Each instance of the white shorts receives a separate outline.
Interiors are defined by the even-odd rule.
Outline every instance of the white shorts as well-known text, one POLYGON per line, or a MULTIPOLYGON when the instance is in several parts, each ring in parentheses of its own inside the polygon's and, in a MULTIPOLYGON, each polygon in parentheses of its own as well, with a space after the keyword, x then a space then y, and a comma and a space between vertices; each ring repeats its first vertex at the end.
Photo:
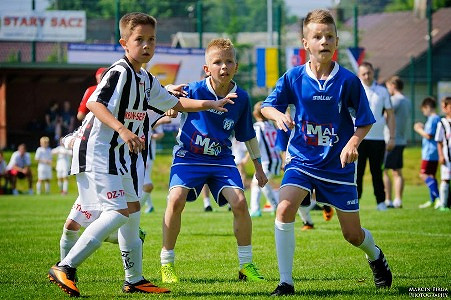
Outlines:
POLYGON ((152 175, 152 171, 153 161, 149 160, 148 159, 147 164, 145 170, 143 185, 153 184, 151 176, 152 175))
POLYGON ((440 168, 441 174, 441 180, 450 180, 451 176, 450 177, 451 165, 448 161, 446 164, 446 165, 441 164, 441 170, 440 168))
POLYGON ((38 173, 38 180, 50 180, 52 177, 52 168, 50 165, 46 164, 38 164, 38 169, 37 167, 38 173))
POLYGON ((140 189, 135 190, 135 187, 138 188, 138 184, 133 182, 133 178, 128 173, 124 175, 115 175, 102 173, 88 172, 83 172, 76 175, 80 202, 83 208, 87 210, 99 210, 104 211, 125 209, 128 207, 126 202, 137 202, 142 195, 138 194, 140 189))
POLYGON ((85 228, 87 227, 95 220, 99 217, 102 211, 100 210, 87 210, 83 208, 79 197, 78 197, 73 205, 71 210, 68 216, 68 219, 71 219, 75 221, 85 228))
POLYGON ((64 178, 69 176, 70 167, 67 164, 63 165, 60 164, 59 166, 57 163, 56 170, 57 178, 64 178))

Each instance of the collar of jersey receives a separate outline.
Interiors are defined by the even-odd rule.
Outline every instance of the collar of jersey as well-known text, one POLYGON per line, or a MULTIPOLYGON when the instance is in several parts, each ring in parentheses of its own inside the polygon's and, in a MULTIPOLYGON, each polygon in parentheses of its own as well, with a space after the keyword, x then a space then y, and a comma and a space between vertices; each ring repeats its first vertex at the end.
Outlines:
POLYGON ((328 81, 332 79, 338 71, 339 69, 339 64, 335 62, 334 63, 334 67, 333 69, 326 80, 324 82, 322 86, 319 80, 318 80, 310 68, 310 61, 308 61, 305 66, 308 76, 310 77, 317 82, 320 91, 321 90, 325 90, 325 88, 327 85, 328 81))
MULTIPOLYGON (((209 91, 215 96, 216 100, 220 100, 219 99, 210 83, 210 76, 206 78, 205 77, 206 84, 209 91)), ((229 92, 229 93, 233 93, 236 92, 237 88, 237 84, 232 80, 231 82, 235 85, 233 87, 229 92)))

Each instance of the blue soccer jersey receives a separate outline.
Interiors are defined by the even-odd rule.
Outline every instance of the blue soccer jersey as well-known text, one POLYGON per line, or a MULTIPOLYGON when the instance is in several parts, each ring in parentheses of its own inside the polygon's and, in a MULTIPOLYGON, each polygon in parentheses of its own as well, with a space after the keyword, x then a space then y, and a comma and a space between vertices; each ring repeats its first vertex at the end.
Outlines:
MULTIPOLYGON (((177 137, 177 143, 174 148, 174 165, 181 164, 214 165, 231 166, 235 167, 234 159, 231 149, 232 144, 231 139, 234 134, 238 141, 244 142, 256 137, 253 127, 250 103, 247 93, 235 85, 230 92, 235 92, 238 97, 233 99, 234 104, 226 104, 227 112, 223 112, 211 109, 206 111, 196 112, 182 113, 180 124, 180 128, 177 137)), ((203 80, 188 84, 185 88, 188 98, 194 99, 216 100, 220 99, 216 94, 210 83, 210 77, 203 80)))
POLYGON ((438 161, 438 156, 437 143, 434 138, 437 130, 438 124, 440 121, 440 117, 435 114, 428 117, 426 122, 424 126, 424 131, 432 137, 429 139, 422 137, 422 159, 429 161, 438 161))
POLYGON ((277 82, 276 87, 263 103, 262 107, 271 106, 284 113, 289 104, 294 104, 296 113, 294 119, 296 125, 288 145, 287 158, 290 162, 286 168, 295 168, 306 174, 322 180, 338 183, 355 185, 356 169, 355 163, 351 163, 342 168, 340 158, 341 151, 354 133, 355 127, 359 127, 373 124, 375 120, 369 106, 364 89, 359 79, 352 73, 336 63, 329 77, 324 81, 317 80, 308 64, 288 70, 277 82))

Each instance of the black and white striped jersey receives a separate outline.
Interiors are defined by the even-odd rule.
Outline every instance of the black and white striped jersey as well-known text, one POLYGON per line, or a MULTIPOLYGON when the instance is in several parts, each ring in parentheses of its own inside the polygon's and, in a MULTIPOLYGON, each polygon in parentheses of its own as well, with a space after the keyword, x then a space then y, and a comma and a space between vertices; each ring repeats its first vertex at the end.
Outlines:
POLYGON ((256 138, 257 138, 261 155, 261 161, 263 168, 267 167, 269 172, 276 175, 280 173, 279 172, 281 167, 282 161, 280 154, 275 146, 277 134, 277 130, 271 122, 267 121, 259 121, 255 122, 253 126, 256 133, 256 138))
MULTIPOLYGON (((170 109, 177 104, 178 98, 166 91, 155 77, 142 68, 137 74, 125 56, 112 65, 104 76, 87 102, 95 101, 104 104, 113 116, 139 137, 146 138, 150 125, 149 116, 145 110, 150 109, 160 114, 170 109)), ((73 155, 71 169, 71 174, 76 174, 82 172, 95 172, 122 175, 136 170, 136 163, 139 157, 146 157, 147 153, 137 155, 129 151, 128 147, 116 131, 104 124, 90 112, 84 119, 73 146, 73 155)))

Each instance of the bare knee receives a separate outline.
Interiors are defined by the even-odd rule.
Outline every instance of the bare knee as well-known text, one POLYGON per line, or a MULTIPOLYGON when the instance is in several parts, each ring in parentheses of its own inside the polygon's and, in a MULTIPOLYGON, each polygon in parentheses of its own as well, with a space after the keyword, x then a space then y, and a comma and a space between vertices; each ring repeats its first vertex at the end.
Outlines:
POLYGON ((248 209, 247 203, 245 198, 243 194, 238 194, 234 199, 230 199, 229 202, 231 207, 234 214, 240 214, 247 213, 248 209))
POLYGON ((343 231, 343 236, 347 242, 348 241, 351 244, 355 246, 359 246, 362 244, 364 237, 364 235, 361 229, 359 228, 360 229, 356 230, 343 231))
POLYGON ((81 226, 80 224, 75 221, 71 219, 67 219, 65 223, 64 227, 69 230, 76 231, 80 230, 81 226))
POLYGON ((183 211, 186 203, 186 198, 184 195, 177 193, 171 193, 171 194, 168 201, 167 207, 171 209, 173 212, 180 213, 183 211))
POLYGON ((147 193, 151 193, 153 189, 153 184, 147 184, 143 186, 143 191, 147 193))

